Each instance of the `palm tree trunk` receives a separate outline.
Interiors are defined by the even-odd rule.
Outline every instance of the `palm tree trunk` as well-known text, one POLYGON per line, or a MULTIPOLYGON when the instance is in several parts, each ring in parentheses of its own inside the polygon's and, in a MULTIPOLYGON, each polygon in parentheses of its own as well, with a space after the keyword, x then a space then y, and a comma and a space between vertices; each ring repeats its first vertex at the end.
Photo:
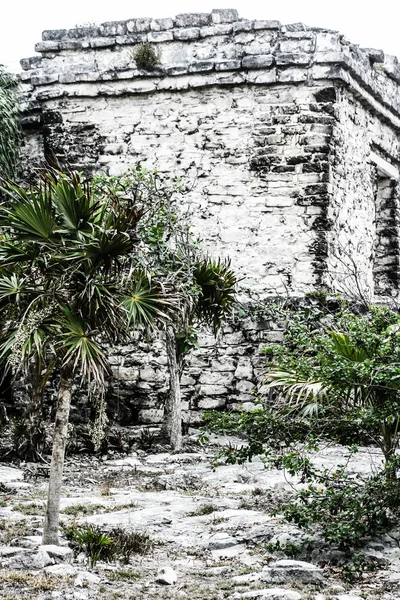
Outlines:
POLYGON ((58 393, 58 402, 54 432, 53 445, 48 493, 47 506, 43 530, 42 544, 59 544, 58 532, 59 524, 59 512, 64 461, 68 429, 69 416, 71 400, 72 378, 73 371, 72 364, 69 363, 62 368, 58 393))
POLYGON ((167 325, 166 332, 166 346, 170 380, 170 386, 168 400, 165 407, 163 428, 168 435, 173 451, 179 451, 182 446, 182 428, 180 376, 181 365, 179 360, 175 335, 173 327, 167 325))

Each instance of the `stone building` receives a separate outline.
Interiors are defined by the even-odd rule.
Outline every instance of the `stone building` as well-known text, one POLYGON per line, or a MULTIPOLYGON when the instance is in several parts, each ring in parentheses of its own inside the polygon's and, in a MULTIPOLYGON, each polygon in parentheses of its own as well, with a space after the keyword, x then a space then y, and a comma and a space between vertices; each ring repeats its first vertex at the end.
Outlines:
MULTIPOLYGON (((229 256, 244 285, 263 298, 283 293, 298 296, 322 285, 348 293, 356 291, 371 299, 398 295, 399 261, 400 67, 396 58, 374 49, 359 49, 334 30, 310 28, 298 23, 285 26, 276 21, 240 20, 235 10, 215 10, 210 14, 182 14, 173 19, 136 19, 74 29, 43 32, 43 40, 34 47, 40 55, 22 60, 23 120, 26 137, 25 154, 30 163, 53 155, 71 167, 120 174, 139 161, 164 173, 180 174, 192 189, 186 198, 195 232, 199 233, 211 254, 229 256), (160 62, 153 70, 137 69, 135 58, 138 47, 147 41, 160 62)), ((240 330, 228 332, 217 349, 208 337, 183 380, 187 400, 203 409, 250 401, 259 346, 279 337, 279 330, 247 319, 240 330)), ((120 394, 138 399, 139 417, 145 420, 157 419, 165 387, 164 355, 138 356, 137 349, 128 348, 116 359, 120 394)))

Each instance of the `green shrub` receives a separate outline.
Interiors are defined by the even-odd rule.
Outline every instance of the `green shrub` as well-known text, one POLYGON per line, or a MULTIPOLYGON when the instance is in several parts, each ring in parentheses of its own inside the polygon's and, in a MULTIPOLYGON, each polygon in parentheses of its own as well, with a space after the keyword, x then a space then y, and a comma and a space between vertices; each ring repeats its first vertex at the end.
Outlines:
POLYGON ((152 550, 154 543, 148 534, 140 532, 127 532, 121 528, 114 528, 109 531, 104 531, 98 526, 74 524, 70 526, 63 526, 63 531, 66 539, 70 541, 75 553, 84 552, 90 561, 91 567, 94 567, 99 560, 109 562, 118 559, 124 564, 128 564, 131 556, 134 554, 147 554, 152 550))
MULTIPOLYGON (((287 520, 313 533, 319 531, 325 541, 345 551, 362 547, 369 538, 387 531, 400 521, 400 481, 389 476, 394 465, 389 465, 379 473, 366 479, 352 479, 341 466, 335 472, 314 470, 311 477, 313 482, 305 489, 297 492, 295 501, 285 504, 281 510, 287 520)), ((396 468, 400 467, 400 459, 396 459, 396 468)))
POLYGON ((148 42, 144 42, 139 45, 132 55, 132 57, 136 64, 138 69, 147 70, 153 70, 159 65, 160 61, 160 57, 159 52, 155 49, 153 45, 148 42))
POLYGON ((129 561, 131 556, 134 554, 144 555, 150 553, 154 544, 149 535, 143 532, 127 532, 120 528, 113 528, 109 534, 112 539, 116 556, 126 565, 129 561))

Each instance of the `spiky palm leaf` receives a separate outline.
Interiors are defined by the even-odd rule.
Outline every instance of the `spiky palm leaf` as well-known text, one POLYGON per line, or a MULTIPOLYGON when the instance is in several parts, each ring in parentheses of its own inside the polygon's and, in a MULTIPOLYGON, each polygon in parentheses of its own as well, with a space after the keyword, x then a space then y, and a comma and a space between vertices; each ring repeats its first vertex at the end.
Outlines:
POLYGON ((80 369, 84 378, 89 381, 93 380, 101 384, 104 382, 105 375, 110 372, 109 365, 105 353, 95 339, 95 332, 91 332, 87 325, 83 320, 81 316, 75 313, 66 305, 61 308, 61 314, 57 320, 57 327, 59 332, 57 337, 61 351, 63 355, 63 363, 73 362, 74 371, 80 369))
POLYGON ((168 321, 170 318, 168 312, 172 307, 171 301, 162 296, 151 284, 148 279, 140 276, 132 286, 129 294, 125 294, 121 296, 121 306, 126 312, 128 320, 128 325, 137 326, 142 326, 149 330, 154 329, 157 320, 168 321))
POLYGON ((231 312, 236 301, 235 298, 237 278, 230 266, 230 261, 221 259, 215 260, 208 257, 199 261, 195 268, 193 273, 195 282, 200 289, 200 294, 199 294, 195 309, 198 320, 212 326, 214 333, 219 330, 224 319, 231 312))
MULTIPOLYGON (((343 381, 339 384, 328 379, 312 380, 304 378, 295 370, 285 370, 278 367, 270 370, 266 373, 265 380, 267 387, 280 389, 288 404, 302 410, 303 414, 309 415, 318 412, 318 404, 325 399, 331 399, 335 394, 342 406, 348 405, 359 406, 365 405, 373 390, 370 386, 361 384, 355 381, 349 382, 343 381)), ((365 348, 359 346, 346 334, 340 332, 330 331, 326 334, 332 343, 333 349, 336 356, 354 363, 362 363, 370 357, 365 348)))

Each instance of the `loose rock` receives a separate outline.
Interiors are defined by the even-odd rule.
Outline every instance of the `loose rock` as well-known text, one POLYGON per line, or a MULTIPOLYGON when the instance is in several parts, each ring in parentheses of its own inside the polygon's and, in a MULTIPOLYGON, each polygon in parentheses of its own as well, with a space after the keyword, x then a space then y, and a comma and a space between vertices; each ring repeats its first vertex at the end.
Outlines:
POLYGON ((167 566, 159 569, 156 581, 163 584, 168 585, 172 585, 176 583, 177 581, 177 576, 176 572, 172 569, 172 567, 167 566))

